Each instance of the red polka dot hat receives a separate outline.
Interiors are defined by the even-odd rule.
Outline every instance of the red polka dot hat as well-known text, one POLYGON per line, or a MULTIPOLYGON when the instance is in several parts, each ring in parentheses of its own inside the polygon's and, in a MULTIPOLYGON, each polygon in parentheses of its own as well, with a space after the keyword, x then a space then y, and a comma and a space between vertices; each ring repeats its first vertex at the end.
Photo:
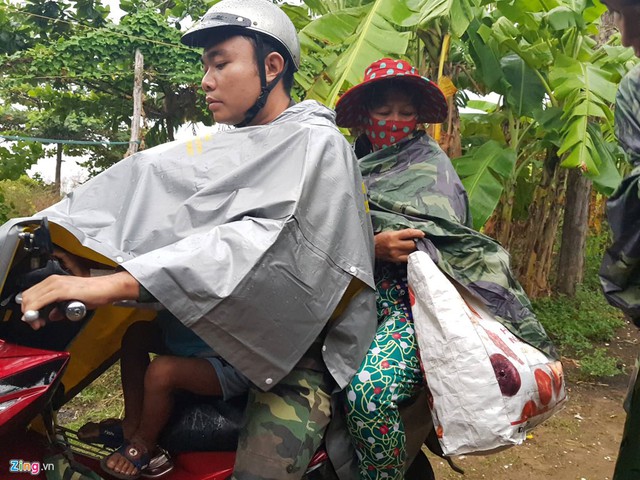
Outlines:
POLYGON ((435 83, 419 74, 416 69, 404 60, 396 60, 389 58, 383 58, 373 63, 366 69, 363 82, 346 91, 336 104, 336 122, 338 126, 350 128, 362 126, 368 116, 365 99, 372 84, 401 78, 404 85, 408 85, 417 90, 419 103, 417 119, 419 123, 441 123, 446 119, 448 107, 444 94, 435 83))

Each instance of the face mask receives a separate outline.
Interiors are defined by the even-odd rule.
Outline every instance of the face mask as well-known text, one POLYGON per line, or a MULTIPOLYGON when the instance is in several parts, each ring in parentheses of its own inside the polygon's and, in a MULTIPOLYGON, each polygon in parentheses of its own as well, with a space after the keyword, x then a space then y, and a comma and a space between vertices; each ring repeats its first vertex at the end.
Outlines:
POLYGON ((365 133, 372 145, 374 150, 379 150, 395 144, 406 137, 416 129, 417 123, 416 119, 405 121, 383 120, 375 119, 369 116, 368 125, 365 129, 365 133))

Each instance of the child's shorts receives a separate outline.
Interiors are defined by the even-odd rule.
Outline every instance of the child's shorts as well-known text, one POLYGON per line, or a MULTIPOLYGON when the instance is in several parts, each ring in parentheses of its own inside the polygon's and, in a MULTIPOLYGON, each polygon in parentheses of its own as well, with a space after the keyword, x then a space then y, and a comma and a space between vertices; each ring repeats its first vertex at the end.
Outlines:
POLYGON ((185 325, 167 310, 163 310, 158 313, 155 323, 159 329, 163 343, 169 354, 185 357, 196 357, 208 360, 214 368, 220 382, 224 400, 246 393, 251 383, 244 375, 239 372, 222 358, 194 332, 185 325))
POLYGON ((227 400, 236 396, 246 394, 249 388, 252 384, 250 380, 220 357, 217 356, 205 357, 205 359, 209 361, 216 371, 220 383, 223 396, 223 400, 227 400))

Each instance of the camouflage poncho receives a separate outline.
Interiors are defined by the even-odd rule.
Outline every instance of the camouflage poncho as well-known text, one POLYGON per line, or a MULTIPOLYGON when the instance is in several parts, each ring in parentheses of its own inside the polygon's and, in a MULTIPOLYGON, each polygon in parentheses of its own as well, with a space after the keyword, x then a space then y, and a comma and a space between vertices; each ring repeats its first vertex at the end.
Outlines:
POLYGON ((427 236, 426 246, 431 256, 440 269, 466 287, 483 301, 500 322, 518 337, 554 358, 558 358, 556 351, 542 326, 533 313, 530 302, 510 269, 510 260, 508 252, 492 239, 472 229, 466 192, 449 159, 434 140, 420 132, 390 147, 370 154, 360 160, 360 167, 368 190, 371 213, 375 232, 413 228, 422 230, 427 236))
POLYGON ((615 123, 618 140, 628 155, 628 160, 634 167, 630 175, 626 177, 607 203, 607 216, 613 235, 613 244, 606 252, 599 272, 602 286, 607 300, 613 305, 621 309, 633 319, 636 325, 640 326, 640 64, 625 76, 620 85, 616 101, 615 123))

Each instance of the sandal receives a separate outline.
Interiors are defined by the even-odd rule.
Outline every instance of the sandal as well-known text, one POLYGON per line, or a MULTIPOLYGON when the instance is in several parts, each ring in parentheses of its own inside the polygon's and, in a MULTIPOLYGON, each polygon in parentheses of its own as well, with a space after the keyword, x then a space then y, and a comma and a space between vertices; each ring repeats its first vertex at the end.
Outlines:
POLYGON ((151 453, 138 444, 133 442, 129 442, 120 446, 117 450, 100 461, 101 468, 110 475, 119 479, 128 480, 134 480, 140 477, 142 473, 149 465, 152 458, 151 453), (107 466, 107 461, 116 454, 120 455, 128 462, 136 468, 137 472, 132 474, 127 474, 119 472, 107 466))
POLYGON ((77 435, 78 439, 86 443, 102 444, 106 447, 111 448, 116 448, 120 446, 124 443, 124 436, 121 421, 117 419, 109 419, 99 422, 89 422, 84 425, 78 430, 77 435), (97 435, 95 434, 82 434, 83 429, 86 430, 98 431, 97 435))

